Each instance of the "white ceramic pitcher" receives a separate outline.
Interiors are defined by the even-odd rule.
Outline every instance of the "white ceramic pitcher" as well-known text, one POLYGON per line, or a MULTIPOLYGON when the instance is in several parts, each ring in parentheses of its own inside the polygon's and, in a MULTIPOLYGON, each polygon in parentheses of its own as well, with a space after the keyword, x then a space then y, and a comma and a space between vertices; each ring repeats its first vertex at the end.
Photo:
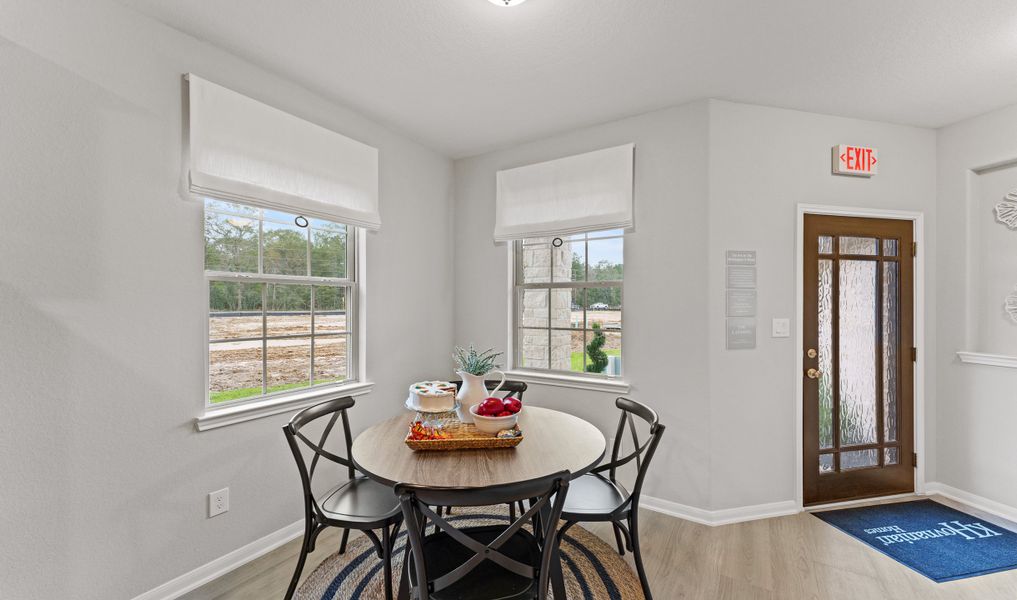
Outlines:
POLYGON ((460 371, 456 372, 463 382, 457 394, 458 405, 456 414, 463 423, 474 423, 474 418, 469 408, 482 403, 485 399, 495 394, 504 385, 506 377, 502 371, 493 370, 482 376, 474 375, 460 371), (501 381, 493 390, 488 391, 485 384, 485 379, 493 373, 500 375, 501 381))

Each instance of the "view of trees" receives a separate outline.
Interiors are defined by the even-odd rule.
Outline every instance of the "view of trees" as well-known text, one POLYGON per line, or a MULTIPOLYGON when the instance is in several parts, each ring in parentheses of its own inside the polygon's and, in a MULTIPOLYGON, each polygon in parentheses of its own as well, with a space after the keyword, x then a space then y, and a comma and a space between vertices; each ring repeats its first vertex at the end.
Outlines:
POLYGON ((258 273, 258 224, 256 220, 238 218, 206 212, 205 219, 205 265, 207 270, 237 272, 258 273))
MULTIPOLYGON (((622 281, 624 267, 623 263, 613 263, 605 259, 589 266, 589 281, 622 281)), ((609 288, 587 288, 585 306, 589 306, 596 303, 603 303, 613 308, 620 307, 622 302, 622 287, 611 287, 609 288)), ((572 281, 586 281, 586 266, 584 258, 581 254, 573 253, 572 258, 572 281)), ((576 298, 576 304, 582 304, 582 298, 576 298)))
MULTIPOLYGON (((311 219, 309 228, 264 221, 262 246, 264 274, 274 274, 342 278, 346 277, 346 226, 311 219)), ((205 218, 205 262, 207 270, 258 274, 259 234, 259 220, 226 215, 208 211, 205 218)), ((262 309, 262 283, 212 281, 210 288, 210 311, 256 311, 262 309)), ((268 285, 266 309, 272 311, 310 310, 310 285, 268 285)), ((315 292, 317 310, 345 310, 342 288, 318 286, 315 292)))
MULTIPOLYGON (((211 281, 210 286, 210 312, 237 312, 258 311, 262 310, 262 288, 265 287, 266 311, 302 312, 311 310, 311 286, 300 284, 270 284, 216 281, 211 281)), ((346 311, 345 293, 344 288, 336 286, 314 286, 314 312, 346 311)))

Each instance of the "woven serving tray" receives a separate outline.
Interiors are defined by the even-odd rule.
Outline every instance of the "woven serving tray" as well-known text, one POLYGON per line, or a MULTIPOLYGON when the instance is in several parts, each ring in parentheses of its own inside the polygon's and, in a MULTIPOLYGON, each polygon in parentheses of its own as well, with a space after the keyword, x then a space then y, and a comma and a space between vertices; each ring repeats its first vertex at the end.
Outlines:
POLYGON ((517 446, 523 439, 523 435, 513 438, 498 438, 494 435, 481 432, 472 424, 468 424, 456 421, 445 425, 442 430, 452 435, 449 439, 427 440, 412 440, 407 433, 405 444, 413 450, 427 451, 442 450, 508 448, 517 446))

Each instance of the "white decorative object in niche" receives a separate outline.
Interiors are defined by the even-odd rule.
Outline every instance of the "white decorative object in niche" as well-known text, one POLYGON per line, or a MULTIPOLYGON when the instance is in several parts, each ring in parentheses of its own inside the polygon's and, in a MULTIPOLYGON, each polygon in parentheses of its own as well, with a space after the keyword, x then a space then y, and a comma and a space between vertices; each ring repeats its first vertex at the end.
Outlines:
POLYGON ((968 217, 967 259, 968 281, 966 288, 967 326, 965 347, 958 354, 962 362, 1003 367, 1017 368, 1017 292, 1014 286, 1014 277, 1017 271, 1017 164, 1016 160, 974 170, 967 199, 968 217))
POLYGON ((1006 310, 1012 320, 1017 324, 1017 286, 1006 298, 1005 304, 1006 310))
POLYGON ((1004 200, 995 205, 996 220, 1004 224, 1011 229, 1017 229, 1017 189, 1007 193, 1004 200))

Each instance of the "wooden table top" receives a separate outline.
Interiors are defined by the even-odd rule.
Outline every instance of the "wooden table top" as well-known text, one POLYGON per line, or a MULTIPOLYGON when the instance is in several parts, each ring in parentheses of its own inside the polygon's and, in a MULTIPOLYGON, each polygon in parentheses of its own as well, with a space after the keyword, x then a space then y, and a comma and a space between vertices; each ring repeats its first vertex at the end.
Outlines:
POLYGON ((518 426, 524 433, 524 440, 514 448, 477 450, 413 451, 405 445, 404 440, 412 415, 408 412, 374 425, 356 437, 352 445, 352 458, 358 469, 377 481, 390 485, 406 483, 439 487, 483 487, 533 479, 568 469, 575 477, 588 471, 601 462, 606 448, 606 441, 600 430, 585 420, 559 411, 527 405, 519 416, 518 426))

